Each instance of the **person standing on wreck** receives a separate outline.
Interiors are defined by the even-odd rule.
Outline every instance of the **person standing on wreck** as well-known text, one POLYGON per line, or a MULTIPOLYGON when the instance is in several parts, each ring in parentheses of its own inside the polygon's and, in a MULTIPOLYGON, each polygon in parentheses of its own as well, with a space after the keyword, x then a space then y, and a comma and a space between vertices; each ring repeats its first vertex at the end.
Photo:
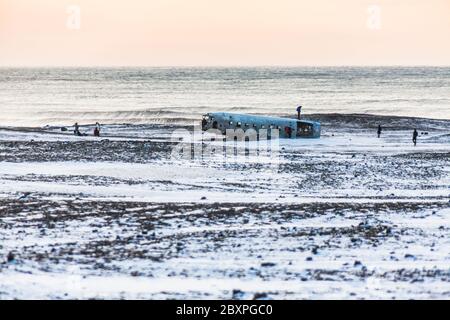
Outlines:
POLYGON ((382 129, 381 125, 378 125, 377 135, 379 139, 380 138, 382 130, 382 129))
POLYGON ((301 112, 302 106, 298 106, 297 108, 298 120, 302 119, 301 118, 301 112))
POLYGON ((417 143, 417 141, 418 133, 416 129, 414 129, 413 134, 413 140, 412 138, 414 145, 415 147, 417 143))

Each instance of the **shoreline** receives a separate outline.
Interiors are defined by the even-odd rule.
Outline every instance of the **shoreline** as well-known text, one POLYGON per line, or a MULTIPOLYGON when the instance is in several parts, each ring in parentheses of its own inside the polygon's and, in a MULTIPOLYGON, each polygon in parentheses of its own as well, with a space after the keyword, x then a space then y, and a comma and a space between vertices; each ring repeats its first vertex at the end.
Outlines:
MULTIPOLYGON (((450 118, 447 119, 441 118, 418 117, 395 115, 378 114, 356 113, 304 113, 302 117, 313 120, 324 122, 325 125, 331 125, 341 123, 349 124, 350 121, 356 121, 361 120, 374 122, 366 128, 368 129, 376 127, 379 124, 385 125, 390 122, 394 121, 394 124, 403 122, 412 124, 415 123, 426 122, 426 124, 445 125, 450 129, 450 118)), ((135 127, 161 128, 159 129, 172 128, 176 129, 181 128, 192 128, 192 125, 184 124, 158 123, 142 123, 120 122, 108 122, 101 125, 116 127, 124 126, 129 127, 137 126, 135 127)), ((64 127, 73 127, 70 125, 59 125, 55 124, 51 125, 31 126, 15 126, 1 125, 0 123, 0 130, 49 133, 46 130, 54 130, 49 132, 52 133, 59 133, 54 131, 64 127)), ((96 123, 81 123, 79 128, 93 127, 96 123)), ((296 118, 296 115, 278 114, 272 114, 275 116, 290 118, 296 118)), ((248 113, 250 114, 261 115, 260 113, 248 113)), ((198 124, 200 123, 202 117, 199 117, 198 124)), ((392 130, 392 127, 387 127, 392 130)), ((397 129, 401 130, 402 128, 397 129)))

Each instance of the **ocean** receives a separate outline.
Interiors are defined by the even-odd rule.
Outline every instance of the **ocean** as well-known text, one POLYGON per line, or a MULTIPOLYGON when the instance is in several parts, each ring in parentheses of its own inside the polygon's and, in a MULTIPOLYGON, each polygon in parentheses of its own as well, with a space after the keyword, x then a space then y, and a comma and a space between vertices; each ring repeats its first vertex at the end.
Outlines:
POLYGON ((295 115, 296 106, 302 105, 304 113, 356 113, 450 119, 450 67, 321 67, 187 68, 164 67, 158 68, 0 68, 0 126, 25 126, 70 125, 76 122, 87 124, 98 122, 105 124, 140 124, 144 123, 189 125, 198 122, 202 114, 217 111, 240 112, 284 116, 295 115))

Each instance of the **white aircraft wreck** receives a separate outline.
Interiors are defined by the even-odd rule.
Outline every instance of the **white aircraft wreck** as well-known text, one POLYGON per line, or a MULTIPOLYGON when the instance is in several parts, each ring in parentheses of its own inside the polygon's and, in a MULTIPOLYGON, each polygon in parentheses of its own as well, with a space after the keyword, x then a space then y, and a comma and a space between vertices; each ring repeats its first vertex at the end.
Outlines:
POLYGON ((278 130, 278 136, 281 138, 320 138, 321 132, 321 124, 315 121, 303 120, 300 117, 300 112, 301 108, 297 108, 298 114, 298 119, 255 115, 220 112, 208 113, 203 116, 202 123, 202 130, 205 131, 212 129, 220 131, 222 134, 226 134, 227 129, 236 130, 241 129, 245 132, 248 130, 252 129, 258 134, 261 132, 267 133, 269 138, 274 130, 278 130))

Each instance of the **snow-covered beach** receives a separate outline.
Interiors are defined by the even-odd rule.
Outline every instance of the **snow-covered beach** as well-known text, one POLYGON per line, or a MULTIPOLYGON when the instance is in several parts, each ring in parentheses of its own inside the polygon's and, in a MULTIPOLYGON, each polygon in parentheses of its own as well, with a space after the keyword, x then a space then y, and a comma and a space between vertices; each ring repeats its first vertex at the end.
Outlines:
POLYGON ((209 157, 194 161, 170 158, 174 143, 170 138, 171 132, 181 127, 164 125, 110 125, 103 127, 103 138, 77 137, 56 128, 0 128, 0 299, 29 298, 163 298, 230 298, 241 299, 340 298, 349 299, 372 298, 404 299, 417 298, 450 299, 450 121, 415 118, 328 114, 310 116, 323 122, 323 136, 317 140, 281 140, 278 163, 237 160, 224 162, 209 157), (413 127, 420 132, 417 147, 411 141, 413 127), (376 127, 380 123, 385 128, 380 139, 376 138, 376 127))

